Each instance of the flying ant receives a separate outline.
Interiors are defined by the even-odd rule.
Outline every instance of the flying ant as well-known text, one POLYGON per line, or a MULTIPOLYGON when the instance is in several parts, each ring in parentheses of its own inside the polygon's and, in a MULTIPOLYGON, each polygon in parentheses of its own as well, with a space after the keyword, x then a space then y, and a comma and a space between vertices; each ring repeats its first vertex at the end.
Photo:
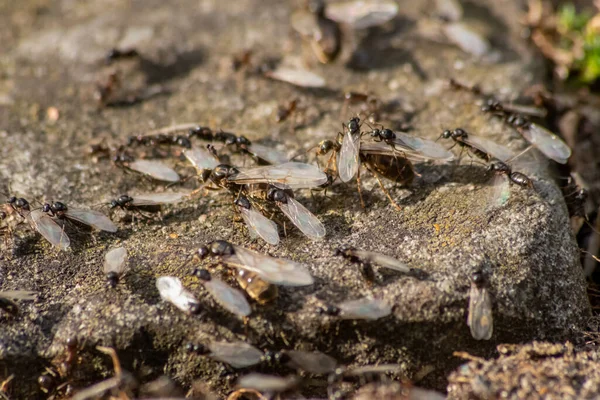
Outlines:
POLYGON ((42 207, 42 211, 58 219, 69 219, 92 227, 93 228, 109 232, 116 232, 118 227, 107 217, 99 211, 82 209, 74 207, 67 207, 67 205, 61 202, 54 202, 52 203, 45 203, 42 207))
POLYGON ((106 252, 103 270, 106 276, 107 282, 110 287, 115 288, 121 279, 126 273, 128 269, 128 259, 127 250, 123 247, 118 247, 106 252))
POLYGON ((50 243, 61 250, 66 250, 70 245, 70 241, 61 226, 60 226, 45 212, 41 209, 37 209, 31 210, 30 204, 26 199, 22 198, 11 197, 5 207, 9 212, 3 211, 8 214, 6 215, 15 213, 29 223, 30 227, 42 235, 50 243))
POLYGON ((492 302, 488 287, 489 283, 486 277, 481 270, 476 270, 471 277, 471 285, 469 297, 469 309, 468 313, 467 324, 470 328, 471 333, 474 339, 479 340, 488 340, 492 337, 493 329, 492 302))
POLYGON ((212 276, 208 270, 204 269, 196 269, 193 273, 202 283, 205 289, 210 293, 217 303, 230 312, 240 317, 245 318, 251 314, 252 310, 243 293, 238 290, 231 287, 227 284, 219 279, 212 276))

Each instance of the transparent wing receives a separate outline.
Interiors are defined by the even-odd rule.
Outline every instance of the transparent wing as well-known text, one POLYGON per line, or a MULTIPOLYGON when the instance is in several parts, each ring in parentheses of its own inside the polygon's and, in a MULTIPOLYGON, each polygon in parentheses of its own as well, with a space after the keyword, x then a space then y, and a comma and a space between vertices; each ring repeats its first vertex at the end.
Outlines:
POLYGON ((199 303, 193 294, 184 288, 181 282, 178 278, 169 276, 157 277, 156 286, 162 299, 171 303, 184 312, 189 313, 194 305, 199 303))
POLYGON ((251 314, 252 311, 250 306, 243 293, 240 291, 231 287, 224 282, 214 277, 209 281, 203 282, 203 285, 220 305, 232 313, 242 317, 246 317, 251 314))
POLYGON ((522 128, 518 130, 524 138, 535 146, 545 155, 549 158, 561 164, 566 164, 567 161, 571 154, 571 149, 567 144, 554 134, 548 130, 536 124, 532 123, 528 128, 522 128))
POLYGON ((326 232, 325 228, 318 218, 296 200, 288 196, 287 203, 277 203, 282 212, 287 216, 290 221, 308 237, 314 240, 320 240, 325 236, 326 232))
POLYGON ((272 245, 277 245, 279 242, 278 226, 274 222, 266 217, 261 213, 253 209, 249 209, 239 206, 238 209, 239 210, 249 231, 267 242, 272 245))
POLYGON ((1 298, 5 298, 17 300, 35 300, 37 296, 37 292, 33 291, 17 290, 9 290, 7 291, 0 291, 0 296, 1 298))
POLYGON ((337 306, 341 311, 340 317, 343 319, 353 319, 376 320, 387 316, 391 314, 391 307, 385 302, 381 300, 372 298, 362 298, 362 299, 347 301, 342 303, 337 306))
POLYGON ((461 22, 445 24, 443 30, 448 40, 465 52, 473 55, 477 57, 483 56, 490 52, 490 44, 485 38, 461 22))
POLYGON ((235 368, 244 368, 255 365, 261 362, 263 354, 260 350, 249 344, 244 342, 236 342, 232 343, 224 342, 213 342, 208 345, 208 347, 211 352, 210 357, 218 361, 226 363, 235 368))
POLYGON ((70 245, 70 241, 67 235, 64 231, 62 227, 57 224, 53 219, 41 210, 34 210, 25 215, 31 225, 47 240, 54 246, 62 250, 67 249, 70 245))
POLYGON ((354 29, 364 29, 386 23, 396 16, 399 8, 397 2, 385 0, 375 1, 377 0, 365 1, 359 0, 357 1, 350 1, 331 3, 328 4, 325 11, 327 17, 337 22, 351 25, 354 29))
POLYGON ((502 107, 503 109, 512 113, 516 113, 540 118, 544 118, 547 114, 547 110, 544 108, 528 105, 517 104, 509 103, 502 103, 502 107))
POLYGON ((352 132, 345 132, 338 159, 338 173, 342 182, 349 182, 357 174, 359 166, 360 135, 361 134, 352 135, 352 132))
POLYGON ((419 152, 406 148, 398 149, 384 142, 366 141, 368 142, 361 142, 360 147, 360 153, 367 155, 371 154, 374 155, 381 155, 407 159, 408 160, 414 162, 423 162, 430 159, 419 152))
POLYGON ((469 135, 467 138, 461 138, 460 140, 465 143, 477 149, 489 154, 495 158, 502 161, 506 161, 514 157, 515 153, 507 147, 499 144, 491 140, 476 136, 469 135))
POLYGON ((298 384, 298 378, 295 376, 282 377, 280 376, 268 375, 257 373, 252 373, 247 375, 246 375, 239 378, 236 386, 240 388, 253 389, 261 392, 270 393, 282 392, 290 389, 298 384))
POLYGON ((258 144, 251 144, 249 151, 256 155, 258 157, 264 160, 273 165, 286 163, 290 160, 287 155, 273 148, 258 144))
POLYGON ((286 364, 292 368, 301 369, 310 373, 319 374, 325 374, 333 372, 337 366, 337 361, 333 358, 325 354, 318 351, 312 352, 289 350, 284 352, 291 360, 286 364))
POLYGON ((321 76, 307 70, 287 67, 278 67, 277 69, 267 72, 266 76, 273 79, 278 80, 302 87, 324 87, 326 83, 325 79, 321 76))
POLYGON ((224 261, 228 263, 231 261, 236 261, 240 263, 237 267, 256 273, 259 277, 268 282, 275 284, 290 286, 303 286, 312 284, 314 281, 307 269, 302 265, 286 259, 275 258, 237 246, 235 246, 235 255, 232 257, 225 257, 224 261))
POLYGON ((431 159, 449 161, 454 159, 453 153, 449 151, 439 144, 430 140, 408 135, 402 132, 395 132, 396 136, 395 144, 401 147, 407 147, 412 150, 419 152, 426 157, 431 159))
POLYGON ((103 270, 105 274, 113 272, 121 275, 125 273, 127 267, 127 263, 126 263, 128 255, 125 247, 117 247, 107 252, 105 256, 104 268, 103 270))
POLYGON ((268 183, 279 188, 310 188, 317 187, 327 182, 327 176, 316 166, 304 163, 296 162, 288 162, 283 164, 277 165, 254 168, 243 170, 227 179, 230 181, 240 184, 268 183))
POLYGON ((187 149, 183 151, 184 154, 190 163, 199 171, 207 169, 211 170, 221 163, 218 160, 214 158, 212 154, 205 149, 196 147, 192 147, 191 149, 187 149))
POLYGON ((179 175, 173 169, 162 163, 158 161, 152 160, 137 160, 128 164, 129 168, 136 171, 147 175, 153 178, 161 181, 172 182, 178 182, 180 179, 179 175))
POLYGON ((144 194, 132 195, 133 200, 130 204, 137 206, 151 205, 170 204, 176 203, 182 200, 189 195, 189 192, 169 192, 167 193, 154 193, 144 194))
POLYGON ((394 270, 405 273, 410 273, 410 268, 406 264, 392 257, 382 254, 374 252, 358 250, 354 250, 352 253, 364 261, 372 263, 394 270))
POLYGON ((491 188, 488 196, 487 205, 488 210, 504 206, 508 202, 510 195, 510 183, 508 177, 504 175, 500 174, 495 174, 491 180, 490 184, 491 188))
POLYGON ((66 216, 69 218, 93 227, 93 228, 109 232, 117 232, 117 226, 105 215, 98 211, 93 210, 89 210, 74 208, 69 206, 66 212, 66 216))
POLYGON ((493 333, 492 301, 489 293, 486 288, 480 288, 473 284, 472 284, 470 292, 469 308, 467 324, 470 328, 473 338, 477 340, 489 340, 493 333))
POLYGON ((347 370, 343 375, 350 376, 357 376, 365 374, 386 373, 398 372, 402 371, 402 366, 398 364, 381 364, 379 365, 367 365, 354 368, 347 370))

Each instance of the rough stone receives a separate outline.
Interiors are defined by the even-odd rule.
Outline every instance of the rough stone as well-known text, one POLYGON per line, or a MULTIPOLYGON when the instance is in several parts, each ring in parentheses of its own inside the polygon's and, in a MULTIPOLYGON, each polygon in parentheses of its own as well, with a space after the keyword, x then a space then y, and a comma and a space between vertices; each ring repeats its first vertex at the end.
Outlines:
POLYGON ((597 349, 576 352, 572 343, 558 344, 534 341, 530 344, 522 345, 498 345, 500 356, 496 359, 484 360, 476 357, 460 367, 449 376, 448 399, 478 398, 535 399, 551 398, 572 399, 585 399, 598 398, 600 391, 599 358, 597 349))
MULTIPOLYGON (((304 348, 324 351, 344 364, 399 363, 409 379, 425 367, 434 371, 419 384, 443 390, 447 373, 460 363, 451 352, 464 351, 483 356, 490 355, 498 342, 565 339, 579 330, 590 311, 574 238, 570 232, 566 207, 547 167, 532 171, 536 191, 513 187, 508 205, 488 212, 489 178, 479 164, 466 162, 459 167, 419 165, 420 175, 409 189, 386 185, 403 209, 398 213, 366 172, 364 176, 366 209, 361 209, 355 185, 337 185, 324 195, 301 193, 298 198, 320 217, 328 231, 325 242, 312 242, 288 227, 288 235, 276 249, 251 240, 241 224, 232 224, 231 198, 220 192, 170 208, 161 221, 122 222, 116 235, 73 233, 71 251, 59 253, 36 235, 24 229, 0 256, 0 290, 26 289, 40 292, 37 302, 23 303, 18 318, 0 317, 0 370, 23 377, 12 386, 16 397, 31 398, 39 394, 35 380, 64 349, 67 338, 78 337, 86 355, 76 368, 86 371, 72 383, 82 387, 107 376, 112 367, 106 357, 93 350, 96 344, 116 347, 125 367, 145 382, 165 373, 185 387, 200 378, 220 394, 232 387, 218 362, 184 352, 185 342, 206 343, 211 340, 246 340, 261 348, 304 348), (317 280, 308 288, 283 288, 276 305, 256 306, 247 326, 216 305, 190 274, 189 254, 200 245, 217 238, 305 263, 317 280), (490 273, 495 315, 494 337, 488 343, 472 340, 466 322, 470 273, 481 265, 490 273), (430 274, 426 281, 382 271, 374 287, 363 280, 358 268, 332 255, 342 245, 386 253, 430 274), (377 322, 339 322, 316 312, 319 305, 368 295, 382 297, 394 306, 393 315, 377 322), (176 275, 200 297, 205 313, 189 317, 159 299, 154 280, 161 275, 176 275), (133 269, 116 290, 107 289, 101 269, 105 252, 116 244, 127 246, 133 269)), ((479 84, 508 100, 544 76, 541 60, 528 49, 520 35, 518 2, 486 2, 470 7, 465 17, 483 30, 500 56, 498 63, 482 62, 447 44, 434 42, 420 36, 416 23, 429 15, 426 2, 401 2, 401 16, 384 27, 349 34, 357 51, 345 50, 341 62, 313 68, 328 80, 327 90, 305 90, 254 75, 243 77, 227 67, 233 53, 250 47, 256 60, 300 51, 301 46, 288 24, 291 5, 277 1, 203 1, 85 2, 30 0, 5 3, 0 9, 0 121, 0 175, 5 191, 39 201, 50 199, 91 206, 122 193, 154 190, 161 187, 103 162, 94 163, 85 152, 91 142, 120 142, 129 135, 175 123, 194 122, 225 130, 250 132, 248 138, 282 146, 294 154, 324 139, 333 139, 347 115, 341 115, 344 89, 374 92, 384 105, 382 123, 393 128, 406 124, 414 128, 410 133, 435 140, 443 128, 461 127, 519 150, 526 148, 522 138, 501 123, 482 114, 472 94, 450 91, 443 83, 451 77, 479 84), (163 85, 171 92, 130 107, 98 109, 93 97, 95 82, 106 78, 112 67, 102 66, 105 52, 117 46, 135 46, 143 57, 142 62, 125 61, 126 86, 163 85), (275 123, 276 106, 298 97, 301 111, 285 123, 275 123), (49 106, 59 110, 59 119, 46 117, 49 106)), ((179 171, 190 174, 191 170, 174 161, 179 171)))

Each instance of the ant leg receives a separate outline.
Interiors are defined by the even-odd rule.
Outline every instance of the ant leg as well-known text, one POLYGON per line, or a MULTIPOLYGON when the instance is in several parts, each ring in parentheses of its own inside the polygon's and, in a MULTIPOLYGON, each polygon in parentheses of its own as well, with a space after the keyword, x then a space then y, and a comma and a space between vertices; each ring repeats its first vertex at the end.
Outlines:
POLYGON ((360 200, 362 208, 364 209, 366 208, 362 194, 360 176, 360 164, 357 173, 357 186, 360 200))
POLYGON ((381 180, 378 175, 367 166, 367 167, 371 173, 375 176, 380 187, 386 195, 391 203, 397 210, 401 211, 402 209, 391 196, 389 192, 384 186, 381 180))

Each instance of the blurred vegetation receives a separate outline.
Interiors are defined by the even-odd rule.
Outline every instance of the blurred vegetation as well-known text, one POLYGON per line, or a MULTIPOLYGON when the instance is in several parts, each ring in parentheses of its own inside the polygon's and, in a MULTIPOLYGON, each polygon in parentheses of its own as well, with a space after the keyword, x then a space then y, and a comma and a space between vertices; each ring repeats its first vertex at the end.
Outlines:
POLYGON ((556 75, 563 80, 573 80, 581 84, 590 84, 598 81, 600 77, 600 16, 599 7, 595 10, 578 10, 573 3, 567 3, 554 10, 548 1, 532 0, 529 3, 529 11, 527 17, 527 23, 532 30, 531 38, 545 56, 554 62, 556 75))

